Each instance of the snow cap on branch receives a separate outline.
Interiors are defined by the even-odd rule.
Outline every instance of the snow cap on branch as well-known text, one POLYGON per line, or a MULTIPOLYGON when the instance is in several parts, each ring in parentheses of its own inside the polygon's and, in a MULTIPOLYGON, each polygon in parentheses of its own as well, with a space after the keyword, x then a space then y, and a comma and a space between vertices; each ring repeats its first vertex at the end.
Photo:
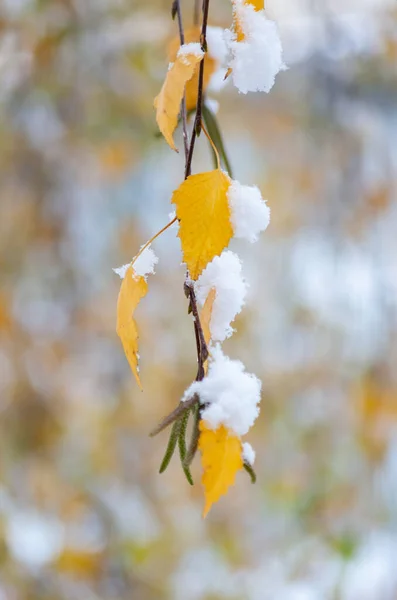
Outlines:
POLYGON ((201 416, 209 428, 216 429, 222 425, 240 436, 246 434, 256 419, 259 413, 258 405, 260 401, 261 383, 255 375, 247 373, 243 364, 237 360, 232 360, 224 355, 219 345, 212 349, 212 355, 209 362, 208 374, 202 381, 194 382, 186 391, 183 398, 184 402, 196 393, 200 396, 200 403, 205 406, 201 416))
POLYGON ((241 274, 242 266, 239 257, 234 253, 230 251, 224 251, 220 256, 216 256, 206 267, 195 284, 195 290, 197 299, 200 305, 203 306, 208 295, 213 287, 216 292, 211 315, 210 326, 211 339, 214 341, 222 341, 231 336, 234 330, 230 325, 243 307, 247 289, 247 285, 241 274))
POLYGON ((260 190, 255 186, 246 186, 241 184, 237 181, 233 181, 228 191, 228 199, 231 212, 231 222, 234 232, 234 236, 237 238, 245 239, 252 243, 257 241, 259 233, 267 228, 270 221, 270 210, 263 199, 260 190))

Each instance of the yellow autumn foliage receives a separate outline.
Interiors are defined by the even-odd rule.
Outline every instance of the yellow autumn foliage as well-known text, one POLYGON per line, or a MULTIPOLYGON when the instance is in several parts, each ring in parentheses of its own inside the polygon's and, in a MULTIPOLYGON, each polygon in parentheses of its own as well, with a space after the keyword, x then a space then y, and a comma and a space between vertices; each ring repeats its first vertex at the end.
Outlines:
POLYGON ((154 106, 156 110, 156 120, 160 130, 167 142, 173 150, 177 151, 173 138, 173 133, 177 125, 181 104, 184 94, 186 83, 192 78, 197 66, 204 56, 192 53, 180 55, 175 57, 175 61, 168 70, 164 83, 159 94, 154 101, 154 106))
POLYGON ((141 389, 142 389, 141 383, 138 371, 138 332, 136 322, 134 318, 134 312, 140 301, 147 293, 148 287, 144 277, 134 275, 134 271, 131 265, 127 271, 122 282, 119 294, 117 308, 117 333, 122 343, 124 351, 134 375, 141 389))
POLYGON ((204 421, 200 421, 200 426, 199 449, 201 452, 201 459, 203 470, 202 482, 205 490, 205 505, 203 513, 204 518, 208 513, 212 505, 219 500, 222 495, 226 494, 230 486, 234 484, 236 473, 243 467, 242 450, 242 445, 239 437, 229 431, 226 427, 222 426, 215 430, 210 429, 206 426, 204 421))
POLYGON ((179 236, 181 240, 183 259, 187 266, 192 279, 196 280, 209 262, 226 248, 233 235, 233 231, 230 219, 230 211, 227 194, 231 181, 227 174, 219 169, 189 176, 173 194, 172 201, 176 206, 176 214, 180 223, 179 236))

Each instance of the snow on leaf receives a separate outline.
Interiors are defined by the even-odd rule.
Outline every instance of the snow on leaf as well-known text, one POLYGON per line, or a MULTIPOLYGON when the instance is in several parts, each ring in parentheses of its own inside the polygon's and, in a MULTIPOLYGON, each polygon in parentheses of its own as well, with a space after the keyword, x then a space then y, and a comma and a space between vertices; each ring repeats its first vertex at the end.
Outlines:
POLYGON ((243 30, 242 25, 238 16, 238 7, 242 5, 249 5, 253 6, 254 10, 257 12, 264 9, 264 0, 235 0, 233 3, 233 15, 234 27, 237 37, 238 42, 245 40, 245 35, 243 30))
MULTIPOLYGON (((193 75, 186 84, 186 106, 188 111, 196 108, 197 100, 199 69, 195 68, 193 75)), ((208 44, 208 51, 205 56, 204 61, 204 67, 203 90, 205 92, 212 76, 218 65, 217 61, 211 55, 211 49, 208 44)), ((197 26, 193 26, 184 31, 185 44, 195 43, 199 43, 200 40, 201 28, 197 26)), ((180 40, 179 35, 171 40, 168 47, 168 55, 170 62, 175 62, 180 45, 180 40)))
POLYGON ((234 237, 247 240, 252 243, 257 241, 259 233, 266 229, 270 220, 270 211, 262 197, 259 189, 255 186, 250 186, 242 185, 237 181, 233 181, 228 191, 228 197, 231 214, 231 221, 234 233, 234 237))
POLYGON ((219 169, 189 176, 173 194, 172 201, 176 206, 176 213, 180 223, 179 235, 182 245, 183 259, 187 266, 192 279, 196 280, 207 265, 215 256, 219 255, 228 244, 233 234, 230 218, 230 210, 227 193, 231 183, 230 177, 219 169))
MULTIPOLYGON (((224 250, 220 256, 216 256, 207 266, 198 279, 195 285, 196 296, 199 305, 204 307, 208 299, 211 289, 215 287, 216 295, 211 306, 211 312, 209 325, 210 329, 210 337, 212 341, 222 341, 231 336, 234 330, 231 325, 237 315, 241 310, 243 306, 247 289, 247 285, 242 276, 242 266, 239 257, 234 253, 229 250, 224 250)), ((230 204, 230 187, 229 189, 229 206, 230 204)))
POLYGON ((144 276, 137 276, 131 265, 126 271, 121 286, 118 299, 117 310, 117 333, 122 343, 124 351, 134 375, 140 388, 142 389, 138 371, 138 332, 136 323, 133 314, 140 301, 147 293, 148 289, 147 283, 144 276))
POLYGON ((205 505, 203 513, 203 518, 207 515, 213 503, 217 502, 221 496, 227 493, 229 487, 234 484, 235 478, 237 471, 243 467, 242 450, 242 446, 239 437, 228 431, 228 429, 222 426, 215 430, 208 428, 204 421, 200 421, 200 426, 199 448, 201 452, 201 459, 203 470, 202 482, 205 490, 205 505))
POLYGON ((233 4, 233 31, 225 30, 225 38, 230 54, 229 71, 232 75, 234 84, 241 93, 260 91, 269 92, 274 85, 276 74, 285 68, 282 58, 282 47, 276 24, 266 17, 264 10, 258 10, 259 4, 235 0, 233 4))
POLYGON ((165 81, 159 94, 154 101, 154 106, 156 110, 156 119, 160 130, 167 142, 173 150, 177 151, 173 138, 173 133, 177 125, 181 102, 184 94, 186 84, 194 75, 197 65, 204 58, 204 53, 198 45, 186 50, 186 46, 181 46, 175 57, 175 61, 170 67, 167 73, 165 81))

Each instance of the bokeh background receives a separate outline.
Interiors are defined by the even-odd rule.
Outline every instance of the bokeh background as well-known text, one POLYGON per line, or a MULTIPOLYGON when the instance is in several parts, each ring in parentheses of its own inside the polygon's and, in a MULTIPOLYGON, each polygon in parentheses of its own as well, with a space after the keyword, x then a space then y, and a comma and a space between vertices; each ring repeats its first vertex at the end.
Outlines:
MULTIPOLYGON (((218 118, 237 179, 246 184, 258 183, 272 210, 272 223, 257 245, 233 244, 244 260, 244 273, 251 286, 246 308, 237 320, 237 332, 224 349, 263 379, 262 415, 247 439, 256 448, 258 483, 253 487, 243 471, 234 486, 203 522, 199 463, 194 464, 195 487, 188 486, 176 458, 163 476, 157 473, 168 435, 150 439, 147 433, 177 402, 196 372, 195 342, 183 292, 184 275, 175 228, 154 244, 161 261, 138 312, 143 390, 140 394, 115 333, 116 302, 120 281, 111 269, 129 261, 142 243, 169 220, 171 192, 182 181, 183 157, 171 152, 157 133, 152 105, 167 68, 166 42, 177 31, 165 0, 1 0, 0 17, 0 600, 395 600, 397 596, 397 12, 396 0, 267 0, 268 15, 278 21, 289 69, 279 75, 271 94, 239 95, 230 83, 219 96, 218 118)), ((210 23, 230 26, 229 1, 211 0, 210 23)), ((193 171, 211 167, 206 139, 199 138, 193 171)), ((185 23, 192 23, 192 2, 182 0, 185 23)))

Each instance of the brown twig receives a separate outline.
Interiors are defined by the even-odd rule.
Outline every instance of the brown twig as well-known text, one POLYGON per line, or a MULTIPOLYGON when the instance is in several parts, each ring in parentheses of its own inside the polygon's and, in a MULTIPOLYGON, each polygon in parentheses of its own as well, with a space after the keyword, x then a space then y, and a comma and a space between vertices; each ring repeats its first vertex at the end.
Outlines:
MULTIPOLYGON (((201 128, 201 121, 203 98, 204 69, 205 63, 205 57, 200 63, 197 100, 196 113, 194 123, 185 170, 185 179, 191 174, 191 169, 196 137, 200 134, 201 128)), ((204 0, 203 5, 203 19, 200 40, 201 45, 204 52, 207 52, 207 43, 206 38, 209 9, 209 0, 204 0)))
MULTIPOLYGON (((197 449, 198 433, 198 423, 200 419, 200 400, 198 395, 194 394, 192 398, 182 402, 150 433, 152 437, 174 422, 174 430, 171 434, 170 441, 160 471, 165 470, 173 454, 176 440, 179 436, 180 432, 178 423, 182 423, 182 419, 186 416, 185 429, 187 424, 188 413, 193 406, 197 405, 193 437, 188 449, 186 449, 184 439, 178 442, 182 445, 181 458, 182 464, 190 483, 192 483, 188 467, 197 449)), ((189 145, 187 126, 186 95, 185 93, 181 107, 181 112, 185 154, 185 180, 190 174, 196 137, 201 132, 201 120, 203 100, 204 66, 204 58, 200 64, 197 98, 196 112, 191 140, 189 145)), ((200 319, 194 287, 187 274, 184 286, 185 294, 189 301, 189 311, 193 313, 198 366, 196 381, 201 381, 205 375, 204 365, 209 354, 200 319)), ((203 51, 207 51, 206 35, 208 18, 209 0, 203 0, 203 19, 200 40, 203 51)), ((172 15, 178 17, 180 44, 183 45, 185 40, 181 9, 179 0, 173 0, 172 15)), ((199 6, 197 0, 195 6, 199 6)))
POLYGON ((193 285, 190 283, 185 285, 189 286, 190 304, 194 320, 196 334, 196 338, 198 338, 198 370, 196 378, 196 381, 200 381, 204 378, 205 374, 204 368, 204 364, 207 359, 209 354, 202 327, 198 310, 196 298, 193 285))
MULTIPOLYGON (((196 380, 199 381, 203 379, 205 374, 204 369, 204 364, 208 357, 208 349, 205 341, 203 332, 197 307, 197 302, 193 284, 185 282, 185 291, 190 303, 194 318, 194 325, 196 340, 197 351, 198 369, 196 380)), ((197 98, 196 112, 192 134, 188 151, 185 155, 185 180, 191 173, 191 169, 196 137, 199 133, 201 126, 201 119, 203 99, 204 67, 204 58, 200 64, 197 98)), ((200 41, 203 51, 206 52, 207 48, 206 36, 209 10, 209 0, 203 0, 203 18, 200 41)), ((181 40, 183 39, 183 26, 181 16, 179 22, 179 17, 181 13, 179 4, 180 0, 176 0, 179 27, 181 40)), ((185 136, 185 128, 184 130, 184 138, 185 136)))

